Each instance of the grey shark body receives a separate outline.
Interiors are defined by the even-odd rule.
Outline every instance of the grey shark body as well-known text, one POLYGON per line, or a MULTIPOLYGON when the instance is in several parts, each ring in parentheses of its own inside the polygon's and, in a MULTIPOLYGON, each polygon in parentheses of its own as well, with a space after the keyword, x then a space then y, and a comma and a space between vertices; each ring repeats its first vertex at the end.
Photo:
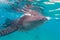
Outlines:
POLYGON ((26 15, 17 20, 13 21, 10 22, 13 22, 9 25, 10 24, 6 24, 9 26, 5 28, 6 29, 0 30, 0 36, 3 36, 11 33, 19 29, 22 31, 26 31, 36 27, 41 24, 45 22, 47 19, 45 17, 41 18, 41 16, 36 16, 36 19, 35 17, 27 16, 26 15))
MULTIPOLYGON (((19 9, 21 5, 19 6, 18 4, 18 7, 15 7, 13 3, 12 5, 10 2, 10 4, 12 8, 13 9, 17 11, 18 12, 24 12, 24 14, 32 14, 30 15, 25 15, 20 18, 17 20, 12 20, 8 19, 10 20, 6 19, 8 20, 3 24, 7 26, 4 27, 7 27, 1 30, 0 31, 0 36, 3 36, 11 33, 18 30, 19 29, 22 31, 27 31, 36 27, 39 25, 40 25, 46 21, 48 19, 44 17, 46 16, 41 15, 37 14, 39 13, 33 10, 30 9, 35 6, 29 4, 27 4, 33 0, 28 0, 29 2, 25 5, 26 7, 24 9, 24 7, 21 9, 19 9)), ((15 3, 19 4, 20 2, 21 1, 23 0, 16 0, 18 1, 15 3)))

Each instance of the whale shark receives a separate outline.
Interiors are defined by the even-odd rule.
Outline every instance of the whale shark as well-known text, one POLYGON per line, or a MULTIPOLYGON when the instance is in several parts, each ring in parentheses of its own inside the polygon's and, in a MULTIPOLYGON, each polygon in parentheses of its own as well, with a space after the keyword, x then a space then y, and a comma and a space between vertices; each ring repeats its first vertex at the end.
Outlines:
POLYGON ((8 18, 7 18, 5 23, 2 25, 5 25, 5 29, 4 27, 1 31, 0 29, 0 36, 4 36, 9 34, 18 30, 23 31, 28 31, 33 29, 41 25, 47 21, 48 19, 43 15, 39 12, 36 11, 38 10, 32 10, 31 8, 35 6, 31 5, 27 4, 29 5, 24 5, 26 6, 22 8, 24 9, 17 8, 19 7, 14 7, 14 5, 12 5, 12 9, 16 10, 18 12, 23 12, 24 13, 20 18, 13 20, 12 20, 8 18))
POLYGON ((34 28, 35 28, 39 25, 41 25, 47 21, 47 18, 45 16, 41 15, 36 11, 28 9, 30 10, 28 12, 23 10, 24 14, 25 15, 21 16, 22 17, 15 20, 12 20, 8 18, 7 19, 5 23, 3 24, 6 25, 6 28, 5 28, 1 30, 0 31, 0 36, 3 36, 11 33, 18 30, 22 31, 26 31, 31 30, 34 28))

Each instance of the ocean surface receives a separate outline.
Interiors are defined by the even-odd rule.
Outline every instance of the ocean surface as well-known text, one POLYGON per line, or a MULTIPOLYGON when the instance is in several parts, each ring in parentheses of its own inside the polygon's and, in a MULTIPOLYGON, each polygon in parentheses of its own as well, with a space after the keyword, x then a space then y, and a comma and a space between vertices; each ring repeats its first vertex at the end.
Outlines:
MULTIPOLYGON (((25 32, 21 32, 20 30, 14 32, 8 35, 0 37, 0 40, 60 40, 60 8, 59 10, 60 6, 60 3, 57 2, 52 4, 47 4, 44 2, 49 2, 49 0, 41 0, 38 4, 37 1, 34 1, 33 4, 37 6, 38 5, 44 7, 43 13, 41 13, 49 19, 49 20, 40 26, 36 28, 25 32)), ((3 27, 1 27, 4 22, 5 22, 7 18, 14 20, 20 18, 21 15, 23 15, 23 13, 21 13, 11 10, 13 9, 7 9, 11 7, 3 2, 1 3, 0 1, 0 29, 3 29, 3 27)))

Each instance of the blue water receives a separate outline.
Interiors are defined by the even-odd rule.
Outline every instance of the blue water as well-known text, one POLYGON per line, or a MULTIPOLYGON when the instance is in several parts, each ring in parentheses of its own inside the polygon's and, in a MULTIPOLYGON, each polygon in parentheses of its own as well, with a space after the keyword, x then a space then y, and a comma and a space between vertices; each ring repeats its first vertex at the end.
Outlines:
MULTIPOLYGON (((8 35, 1 37, 0 36, 0 40, 60 40, 60 19, 55 19, 56 17, 60 18, 60 16, 55 16, 55 14, 60 14, 60 11, 56 11, 50 12, 48 11, 50 10, 54 9, 53 10, 60 7, 60 3, 56 3, 53 5, 47 5, 42 2, 49 1, 47 0, 40 2, 40 4, 38 5, 43 6, 45 7, 43 11, 43 14, 46 16, 48 16, 52 18, 52 19, 47 21, 47 22, 36 28, 28 31, 26 32, 22 32, 19 30, 8 35)), ((16 20, 14 19, 20 18, 21 15, 23 15, 23 13, 18 13, 10 9, 7 9, 6 11, 5 7, 9 7, 9 4, 8 6, 4 4, 0 4, 0 26, 5 22, 7 18, 9 18, 13 20, 16 20)), ((2 27, 0 27, 0 28, 4 28, 2 27)))

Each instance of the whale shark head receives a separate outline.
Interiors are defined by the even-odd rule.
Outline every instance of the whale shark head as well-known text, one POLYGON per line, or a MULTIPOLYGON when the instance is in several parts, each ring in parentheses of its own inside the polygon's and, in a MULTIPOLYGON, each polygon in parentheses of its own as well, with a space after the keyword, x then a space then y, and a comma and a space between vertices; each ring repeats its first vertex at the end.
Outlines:
POLYGON ((18 24, 20 25, 20 30, 26 31, 24 30, 30 30, 38 26, 39 25, 43 24, 46 20, 47 22, 47 18, 44 18, 46 17, 39 15, 41 16, 23 16, 20 20, 18 24))

